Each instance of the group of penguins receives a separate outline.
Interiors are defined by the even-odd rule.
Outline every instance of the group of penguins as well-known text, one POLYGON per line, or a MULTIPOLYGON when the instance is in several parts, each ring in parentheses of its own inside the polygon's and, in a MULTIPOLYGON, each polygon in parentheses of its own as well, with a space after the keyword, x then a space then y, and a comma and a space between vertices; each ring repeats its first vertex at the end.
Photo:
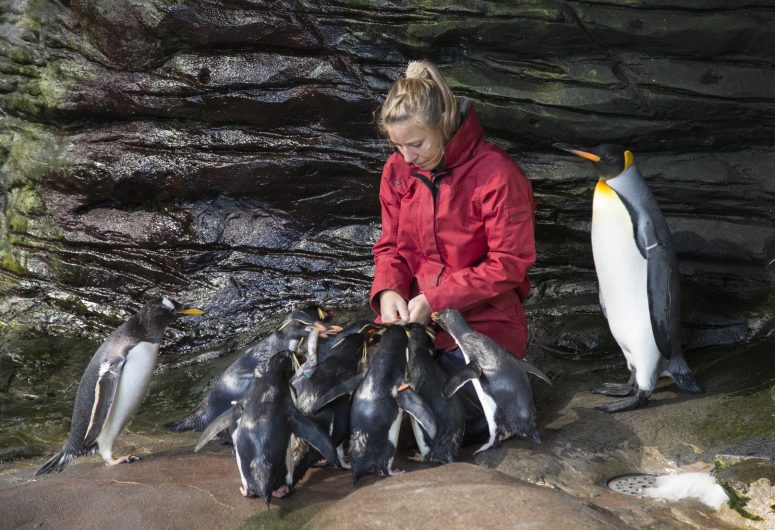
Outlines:
MULTIPOLYGON (((449 377, 434 360, 433 330, 415 323, 376 325, 369 321, 356 321, 342 328, 328 324, 326 312, 316 306, 293 312, 273 334, 257 343, 227 369, 193 413, 170 425, 172 431, 193 430, 203 432, 196 450, 219 434, 233 442, 244 496, 261 496, 268 505, 273 495, 286 495, 312 465, 322 460, 341 468, 351 467, 354 482, 372 470, 390 476, 403 414, 408 412, 422 460, 451 462, 458 456, 465 432, 465 406, 476 405, 486 419, 489 436, 477 453, 517 434, 540 443, 535 424, 535 411, 528 373, 550 382, 536 366, 517 358, 487 337, 471 329, 458 310, 448 308, 434 314, 434 322, 454 338, 467 364, 449 377), (296 350, 303 338, 307 344, 300 360, 296 350), (344 458, 345 443, 349 451, 349 465, 344 458)), ((682 391, 696 394, 704 392, 685 361, 681 347, 681 299, 678 264, 667 223, 628 149, 610 143, 591 148, 557 143, 556 148, 592 162, 600 176, 594 193, 591 238, 601 309, 626 361, 631 376, 626 384, 606 383, 593 392, 621 399, 596 407, 610 414, 645 407, 660 375, 669 375, 682 391)), ((61 452, 49 459, 35 475, 59 471, 76 457, 98 451, 108 465, 133 460, 134 456, 112 458, 113 443, 141 401, 154 369, 164 329, 179 314, 199 314, 203 311, 164 298, 152 301, 110 335, 93 356, 77 390, 70 435, 61 452)))
MULTIPOLYGON (((433 321, 453 336, 468 363, 449 377, 434 360, 434 329, 417 323, 376 324, 367 320, 356 320, 343 327, 330 323, 331 313, 315 304, 292 312, 270 335, 254 343, 224 371, 193 412, 167 426, 173 433, 189 430, 202 432, 194 451, 218 436, 233 444, 244 497, 261 497, 268 505, 273 497, 287 496, 309 468, 323 461, 340 469, 351 469, 354 485, 365 473, 376 472, 387 477, 401 472, 393 468, 404 411, 408 414, 419 451, 417 460, 450 463, 458 457, 465 434, 464 398, 477 404, 486 418, 490 435, 477 453, 517 434, 539 443, 529 372, 549 383, 549 378, 530 362, 520 360, 487 337, 473 330, 458 311, 450 308, 434 314, 433 321), (470 380, 476 393, 458 392, 470 380), (345 446, 349 451, 349 464, 345 457, 345 446)), ((164 329, 179 314, 200 314, 204 311, 164 298, 152 300, 108 337, 92 358, 83 375, 76 396, 69 437, 62 450, 47 461, 34 475, 60 471, 76 457, 99 452, 107 465, 136 460, 137 456, 112 457, 113 442, 131 418, 145 393, 155 366, 164 329)))

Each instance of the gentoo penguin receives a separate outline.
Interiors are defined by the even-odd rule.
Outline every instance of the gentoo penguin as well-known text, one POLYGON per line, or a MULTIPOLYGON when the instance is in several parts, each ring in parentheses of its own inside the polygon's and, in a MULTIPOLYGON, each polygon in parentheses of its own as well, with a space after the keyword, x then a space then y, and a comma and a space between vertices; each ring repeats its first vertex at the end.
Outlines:
POLYGON ((445 397, 451 396, 468 381, 472 382, 488 423, 490 435, 489 440, 477 450, 474 454, 484 451, 515 435, 525 436, 535 443, 541 443, 535 424, 535 410, 530 382, 526 373, 532 373, 550 384, 549 378, 535 366, 526 361, 518 359, 497 343, 488 337, 472 329, 458 310, 449 308, 432 315, 433 320, 452 336, 460 349, 467 365, 450 376, 443 392, 445 397))
MULTIPOLYGON (((432 439, 436 433, 435 418, 425 402, 406 381, 408 338, 403 326, 395 324, 386 326, 376 350, 364 375, 353 379, 362 380, 353 394, 350 421, 351 429, 349 451, 354 485, 365 474, 371 471, 377 471, 382 475, 394 475, 402 471, 392 469, 404 410, 417 420, 432 439)), ((316 403, 316 410, 326 405, 325 401, 337 397, 327 394, 316 403)))
POLYGON ((138 460, 138 456, 125 456, 113 459, 112 451, 115 440, 130 420, 144 396, 156 365, 158 352, 166 327, 179 315, 198 315, 204 312, 200 309, 185 306, 166 298, 158 298, 148 302, 133 316, 111 333, 94 354, 81 378, 77 392, 69 436, 62 450, 47 461, 34 475, 37 476, 61 470, 75 458, 98 451, 107 465, 138 460))
POLYGON ((408 380, 417 393, 426 401, 436 420, 436 436, 431 439, 414 418, 410 418, 418 447, 420 461, 434 461, 444 463, 451 463, 457 458, 462 444, 465 425, 465 415, 463 405, 457 393, 446 399, 443 395, 443 388, 448 376, 434 360, 433 333, 431 329, 417 323, 410 323, 405 326, 409 341, 408 350, 408 380))
MULTIPOLYGON (((334 337, 325 338, 321 341, 315 354, 314 369, 304 370, 312 357, 308 347, 307 361, 296 373, 290 381, 296 392, 296 406, 304 414, 312 418, 329 434, 338 454, 340 467, 350 468, 344 459, 344 443, 349 436, 350 424, 350 398, 346 395, 342 395, 318 411, 314 411, 314 405, 320 397, 338 384, 355 376, 378 326, 368 320, 358 320, 346 326, 334 337)), ((294 450, 294 482, 300 480, 311 466, 320 460, 321 455, 304 442, 300 440, 294 450)))
POLYGON ((328 318, 328 313, 318 306, 310 307, 292 312, 271 335, 253 345, 224 371, 216 383, 193 411, 178 421, 165 425, 170 431, 179 432, 188 430, 201 431, 218 416, 231 407, 232 402, 240 400, 254 379, 254 372, 259 363, 266 360, 279 351, 286 350, 295 350, 301 339, 309 334, 316 326, 323 330, 322 321, 328 318))
POLYGON ((256 379, 242 399, 218 417, 205 429, 196 446, 196 452, 221 431, 236 423, 237 427, 232 432, 237 463, 242 483, 240 491, 246 497, 260 496, 268 507, 273 496, 284 497, 292 491, 293 482, 292 437, 299 437, 309 442, 328 460, 335 463, 338 456, 327 434, 311 419, 300 413, 293 403, 292 388, 288 383, 292 372, 292 353, 286 350, 275 354, 265 363, 260 363, 255 372, 256 379))
POLYGON ((599 286, 599 301, 613 335, 623 352, 632 376, 626 385, 607 384, 595 391, 601 394, 626 398, 598 408, 608 413, 634 409, 645 406, 660 374, 669 375, 683 392, 702 393, 684 358, 681 347, 680 296, 679 269, 668 226, 659 207, 635 164, 632 152, 620 146, 607 144, 588 149, 564 144, 554 144, 558 148, 591 161, 597 170, 600 177, 594 192, 591 235, 594 260, 599 286))

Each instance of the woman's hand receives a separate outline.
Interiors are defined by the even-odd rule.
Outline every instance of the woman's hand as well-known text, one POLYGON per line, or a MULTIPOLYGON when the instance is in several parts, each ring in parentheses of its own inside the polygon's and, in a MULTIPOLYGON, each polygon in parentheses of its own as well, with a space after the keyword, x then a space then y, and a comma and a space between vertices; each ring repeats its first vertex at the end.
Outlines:
POLYGON ((430 323, 432 311, 427 299, 423 293, 410 300, 407 307, 409 312, 409 322, 416 322, 427 326, 430 323))
POLYGON ((380 302, 380 312, 382 323, 390 323, 398 320, 409 321, 410 315, 406 301, 398 292, 391 290, 384 290, 380 295, 379 304, 380 302))

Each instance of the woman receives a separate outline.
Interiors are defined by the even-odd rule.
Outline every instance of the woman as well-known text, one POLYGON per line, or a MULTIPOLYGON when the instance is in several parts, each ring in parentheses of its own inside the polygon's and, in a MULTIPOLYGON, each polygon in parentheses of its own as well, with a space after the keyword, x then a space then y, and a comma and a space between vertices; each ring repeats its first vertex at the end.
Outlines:
MULTIPOLYGON (((522 302, 531 287, 526 274, 535 260, 534 227, 534 199, 530 183, 516 163, 501 149, 486 140, 476 112, 470 102, 456 99, 436 68, 427 61, 409 63, 405 78, 395 83, 382 106, 379 117, 379 127, 396 151, 385 164, 381 181, 382 235, 373 248, 375 267, 370 303, 383 322, 402 320, 429 324, 431 313, 449 307, 459 309, 473 328, 495 340, 520 359, 524 357, 527 341, 527 329, 522 302)), ((451 336, 441 330, 436 337, 439 364, 450 374, 465 362, 451 336)))

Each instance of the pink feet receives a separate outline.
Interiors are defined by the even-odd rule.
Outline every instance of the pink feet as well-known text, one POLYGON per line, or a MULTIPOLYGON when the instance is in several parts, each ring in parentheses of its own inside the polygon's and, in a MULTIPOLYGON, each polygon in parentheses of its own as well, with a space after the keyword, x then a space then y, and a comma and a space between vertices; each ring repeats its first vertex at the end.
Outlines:
POLYGON ((128 455, 117 458, 104 461, 106 466, 111 466, 123 463, 131 463, 137 461, 141 459, 138 455, 128 455))
POLYGON ((277 498, 283 498, 289 496, 291 493, 291 488, 286 484, 273 491, 272 493, 272 497, 277 498))

